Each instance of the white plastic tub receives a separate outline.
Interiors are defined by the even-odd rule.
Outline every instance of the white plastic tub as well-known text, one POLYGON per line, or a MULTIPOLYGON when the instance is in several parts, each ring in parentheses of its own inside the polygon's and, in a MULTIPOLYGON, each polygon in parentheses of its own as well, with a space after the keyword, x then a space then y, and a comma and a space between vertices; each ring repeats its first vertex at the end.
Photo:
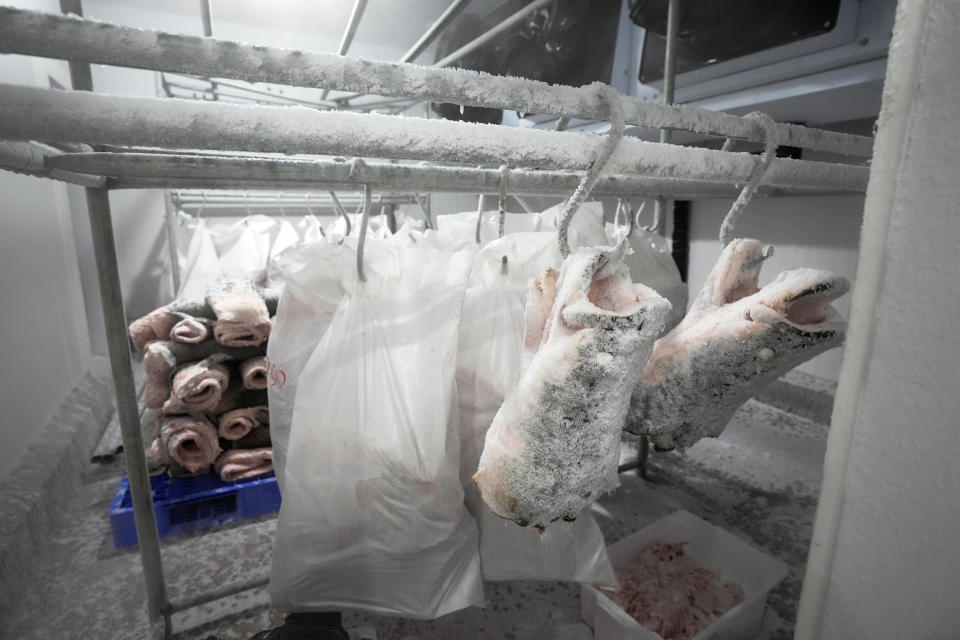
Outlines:
MULTIPOLYGON (((788 573, 784 563, 762 552, 721 528, 715 526, 688 512, 679 510, 608 547, 609 558, 615 570, 627 565, 647 545, 654 542, 688 542, 685 550, 695 564, 715 571, 740 585, 744 593, 744 600, 695 636, 694 640, 744 640, 753 637, 757 632, 762 619, 768 594, 788 573)), ((612 601, 592 586, 581 585, 581 612, 583 620, 594 628, 594 640, 662 640, 660 635, 643 627, 612 601)))

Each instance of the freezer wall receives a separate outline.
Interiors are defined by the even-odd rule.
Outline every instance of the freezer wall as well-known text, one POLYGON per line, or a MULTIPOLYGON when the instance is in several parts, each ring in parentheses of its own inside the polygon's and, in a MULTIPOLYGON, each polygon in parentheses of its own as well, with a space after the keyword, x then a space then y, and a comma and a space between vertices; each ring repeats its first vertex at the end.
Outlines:
MULTIPOLYGON (((31 443, 87 369, 91 357, 81 284, 77 269, 77 253, 66 187, 62 183, 0 171, 0 276, 3 299, 0 303, 0 363, 0 405, 3 409, 0 425, 0 478, 8 472, 31 443)), ((67 63, 19 56, 0 56, 0 81, 49 88, 51 79, 61 83, 69 83, 67 63)), ((58 10, 57 0, 31 0, 14 3, 20 6, 50 11, 58 10)))
POLYGON ((960 528, 960 343, 957 339, 960 231, 957 153, 960 137, 960 79, 955 66, 960 57, 960 4, 952 0, 902 0, 899 6, 865 208, 864 227, 848 344, 842 369, 827 452, 827 465, 800 619, 825 589, 826 605, 822 621, 808 617, 802 638, 956 638, 960 627, 960 554, 957 550, 960 528))

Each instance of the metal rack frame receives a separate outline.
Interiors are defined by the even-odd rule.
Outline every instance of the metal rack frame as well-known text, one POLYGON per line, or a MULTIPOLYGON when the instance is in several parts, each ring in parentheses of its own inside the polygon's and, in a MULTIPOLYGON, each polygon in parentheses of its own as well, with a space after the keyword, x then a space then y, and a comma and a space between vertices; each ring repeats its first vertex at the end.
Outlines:
MULTIPOLYGON (((108 341, 151 620, 163 619, 169 636, 173 613, 265 584, 260 579, 180 602, 168 600, 145 461, 108 195, 110 189, 147 188, 251 189, 289 190, 330 188, 355 190, 369 184, 399 192, 451 192, 498 193, 504 173, 477 165, 510 165, 509 190, 516 194, 570 194, 603 142, 595 135, 507 127, 291 107, 255 106, 91 94, 90 63, 169 72, 207 78, 262 82, 550 114, 565 123, 571 118, 605 121, 619 108, 628 124, 645 128, 678 129, 719 137, 761 141, 764 131, 751 119, 618 95, 616 105, 594 86, 576 88, 455 69, 361 60, 328 54, 249 45, 231 41, 142 30, 81 18, 80 0, 60 0, 68 16, 0 7, 0 52, 70 60, 73 92, 0 85, 0 160, 1 168, 85 185, 108 341), (363 161, 360 155, 401 162, 363 161), (292 154, 314 156, 288 158, 270 154, 292 154), (351 156, 351 161, 324 156, 351 156)), ((672 198, 733 197, 754 171, 758 158, 749 154, 646 142, 626 137, 609 160, 609 173, 596 185, 597 194, 647 195, 672 198)), ((777 159, 757 195, 765 196, 863 193, 869 176, 866 165, 777 159)), ((873 139, 779 123, 780 144, 844 154, 859 163, 871 154, 873 139)), ((466 4, 456 0, 403 58, 412 61, 466 4)), ((544 3, 534 0, 523 11, 544 3)))

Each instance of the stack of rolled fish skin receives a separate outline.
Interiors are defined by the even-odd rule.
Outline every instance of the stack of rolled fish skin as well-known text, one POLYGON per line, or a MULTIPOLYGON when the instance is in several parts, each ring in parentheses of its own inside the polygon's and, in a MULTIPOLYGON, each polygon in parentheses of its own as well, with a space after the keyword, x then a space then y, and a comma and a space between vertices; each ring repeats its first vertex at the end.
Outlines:
POLYGON ((157 309, 130 324, 129 333, 133 346, 142 354, 146 377, 143 401, 148 410, 151 429, 147 445, 147 459, 151 475, 168 474, 175 477, 208 473, 212 465, 223 481, 232 482, 272 471, 272 456, 267 399, 268 371, 266 349, 279 292, 259 289, 247 281, 219 281, 203 299, 179 300, 157 309))

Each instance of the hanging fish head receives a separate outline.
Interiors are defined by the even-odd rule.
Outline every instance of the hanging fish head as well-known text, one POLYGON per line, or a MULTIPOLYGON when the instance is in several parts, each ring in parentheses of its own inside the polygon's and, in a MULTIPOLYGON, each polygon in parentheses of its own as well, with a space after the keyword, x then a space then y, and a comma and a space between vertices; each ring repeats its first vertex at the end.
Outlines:
POLYGON ((492 513, 522 525, 544 526, 558 519, 572 520, 603 493, 616 487, 620 435, 632 388, 670 311, 670 303, 646 286, 633 284, 623 257, 629 249, 623 245, 578 250, 565 259, 559 272, 550 270, 532 281, 526 303, 524 341, 526 362, 517 385, 508 394, 488 430, 478 469, 473 478, 485 503, 492 513))
POLYGON ((682 323, 655 344, 653 353, 633 392, 625 429, 630 432, 649 436, 657 449, 687 448, 703 437, 718 437, 734 413, 752 394, 790 369, 843 342, 846 323, 829 303, 849 291, 849 281, 826 271, 804 268, 784 271, 762 289, 758 283, 762 263, 771 250, 755 239, 737 239, 728 244, 682 323))

